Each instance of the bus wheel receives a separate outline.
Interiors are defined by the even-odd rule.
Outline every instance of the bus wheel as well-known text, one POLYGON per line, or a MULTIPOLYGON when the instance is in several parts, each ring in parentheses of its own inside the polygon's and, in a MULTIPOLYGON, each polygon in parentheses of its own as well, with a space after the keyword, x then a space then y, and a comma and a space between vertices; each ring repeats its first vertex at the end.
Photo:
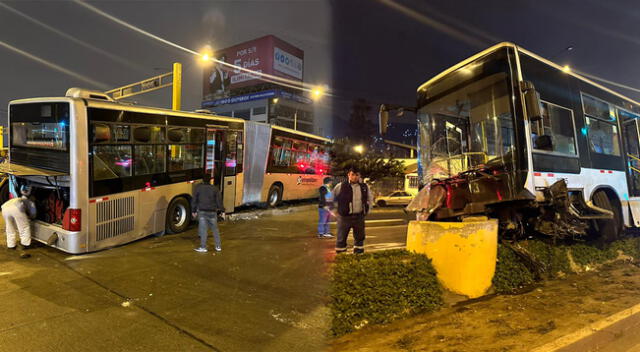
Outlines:
POLYGON ((269 206, 274 207, 280 204, 282 200, 282 188, 281 186, 277 184, 273 184, 269 189, 267 202, 269 206))
POLYGON ((9 200, 9 183, 7 180, 0 188, 0 203, 3 204, 7 201, 9 200))
POLYGON ((171 201, 167 209, 166 222, 166 229, 171 233, 179 233, 185 231, 188 226, 190 222, 191 216, 190 203, 183 197, 177 197, 171 201))
POLYGON ((383 200, 379 200, 377 203, 378 206, 381 207, 385 207, 387 205, 385 201, 383 200))
POLYGON ((622 228, 622 219, 620 207, 613 205, 615 204, 608 196, 605 191, 599 190, 593 196, 593 202, 595 206, 613 212, 613 219, 596 220, 600 232, 598 237, 603 241, 607 243, 612 242, 618 239, 622 228))

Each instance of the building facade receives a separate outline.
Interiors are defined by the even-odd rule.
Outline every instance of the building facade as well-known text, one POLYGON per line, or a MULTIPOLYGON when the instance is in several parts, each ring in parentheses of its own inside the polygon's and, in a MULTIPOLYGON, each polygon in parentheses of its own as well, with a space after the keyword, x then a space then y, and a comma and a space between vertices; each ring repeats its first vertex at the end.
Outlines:
POLYGON ((311 133, 317 133, 314 122, 313 101, 296 88, 301 87, 304 79, 304 51, 272 35, 269 35, 217 51, 217 60, 237 66, 231 67, 221 63, 215 63, 204 70, 202 108, 224 116, 238 117, 247 120, 263 122, 311 133), (274 76, 286 79, 286 84, 278 84, 274 76), (262 77, 254 72, 264 73, 262 77))

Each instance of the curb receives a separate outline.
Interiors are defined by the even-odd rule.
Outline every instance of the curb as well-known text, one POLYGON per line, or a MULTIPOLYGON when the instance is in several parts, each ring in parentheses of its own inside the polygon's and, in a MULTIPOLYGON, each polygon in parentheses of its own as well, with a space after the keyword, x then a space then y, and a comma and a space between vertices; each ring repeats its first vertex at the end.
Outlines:
POLYGON ((253 220, 261 217, 270 216, 275 216, 303 211, 311 210, 318 207, 316 204, 311 204, 305 205, 292 206, 285 208, 262 209, 230 214, 226 217, 228 221, 253 220))

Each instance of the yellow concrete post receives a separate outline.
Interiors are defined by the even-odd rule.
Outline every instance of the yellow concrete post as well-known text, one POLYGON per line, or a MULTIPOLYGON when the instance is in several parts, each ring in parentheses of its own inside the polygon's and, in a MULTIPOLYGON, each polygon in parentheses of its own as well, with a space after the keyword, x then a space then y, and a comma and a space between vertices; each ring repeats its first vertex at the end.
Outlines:
POLYGON ((407 250, 424 254, 431 259, 439 280, 444 287, 453 292, 475 298, 484 295, 491 286, 496 264, 497 254, 498 221, 496 219, 477 218, 462 222, 447 222, 411 221, 408 228, 407 239, 407 250))
POLYGON ((173 64, 173 75, 172 94, 172 110, 181 110, 181 93, 182 71, 182 65, 177 62, 173 64))

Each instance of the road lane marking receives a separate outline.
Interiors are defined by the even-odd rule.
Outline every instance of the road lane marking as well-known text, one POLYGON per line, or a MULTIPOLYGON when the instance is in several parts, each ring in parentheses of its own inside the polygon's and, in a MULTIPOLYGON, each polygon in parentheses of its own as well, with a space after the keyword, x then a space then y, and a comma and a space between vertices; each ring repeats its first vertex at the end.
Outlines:
POLYGON ((552 342, 532 350, 532 352, 551 352, 563 348, 583 339, 605 329, 610 326, 635 314, 640 313, 640 303, 629 308, 614 314, 589 325, 573 333, 563 336, 552 342))

